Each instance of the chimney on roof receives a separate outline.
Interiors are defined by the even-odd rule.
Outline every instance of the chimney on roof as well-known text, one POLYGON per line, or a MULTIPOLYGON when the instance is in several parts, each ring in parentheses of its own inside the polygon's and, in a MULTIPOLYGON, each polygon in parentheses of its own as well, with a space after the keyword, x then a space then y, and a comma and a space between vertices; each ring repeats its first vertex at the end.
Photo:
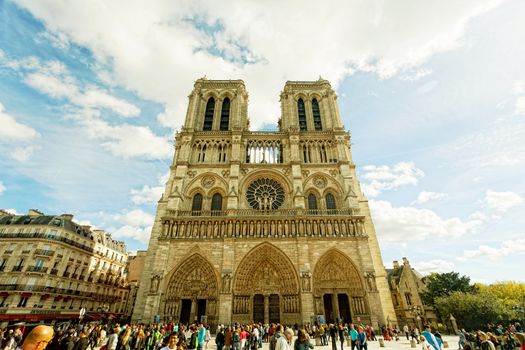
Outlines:
POLYGON ((398 261, 396 260, 394 260, 393 263, 394 269, 398 269, 400 266, 398 261))
POLYGON ((44 214, 38 210, 36 209, 29 209, 28 212, 27 216, 37 216, 35 217, 43 216, 44 214))
POLYGON ((72 220, 74 216, 73 214, 71 214, 65 213, 60 216, 66 220, 72 220))
POLYGON ((91 226, 89 225, 84 225, 80 226, 86 231, 89 232, 91 230, 91 226))

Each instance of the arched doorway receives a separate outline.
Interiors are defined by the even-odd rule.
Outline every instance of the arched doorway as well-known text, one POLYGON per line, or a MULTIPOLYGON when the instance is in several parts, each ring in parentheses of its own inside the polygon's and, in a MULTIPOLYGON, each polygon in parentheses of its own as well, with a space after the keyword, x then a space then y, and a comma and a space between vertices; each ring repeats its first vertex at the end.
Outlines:
POLYGON ((263 243, 253 249, 242 259, 237 268, 234 276, 233 289, 233 296, 232 321, 246 323, 252 321, 261 321, 265 323, 274 322, 288 323, 295 322, 300 319, 300 308, 299 287, 297 274, 293 265, 289 259, 281 250, 269 243, 263 243))
POLYGON ((327 322, 334 322, 338 321, 349 322, 357 322, 358 318, 362 321, 370 319, 366 304, 365 291, 361 277, 359 272, 351 260, 343 253, 336 249, 331 249, 321 256, 315 266, 313 277, 314 296, 316 313, 324 316, 327 322))
POLYGON ((191 322, 195 319, 199 321, 205 315, 207 323, 211 326, 215 325, 217 317, 218 283, 215 270, 206 258, 197 253, 187 258, 174 270, 169 281, 166 292, 164 315, 164 319, 178 321, 184 323, 191 322))

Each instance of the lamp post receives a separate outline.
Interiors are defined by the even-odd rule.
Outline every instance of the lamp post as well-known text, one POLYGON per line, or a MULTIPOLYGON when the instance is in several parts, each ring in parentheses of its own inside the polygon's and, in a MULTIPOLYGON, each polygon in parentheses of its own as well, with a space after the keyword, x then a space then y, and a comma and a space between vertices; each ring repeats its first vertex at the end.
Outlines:
POLYGON ((421 322, 422 320, 421 316, 422 314, 422 310, 420 306, 419 305, 415 305, 408 308, 408 311, 412 314, 413 318, 415 318, 417 322, 418 327, 420 331, 422 330, 422 326, 421 322))
POLYGON ((450 318, 449 318, 450 320, 455 334, 458 334, 459 332, 459 328, 458 330, 457 323, 455 317, 451 314, 450 313, 450 318))

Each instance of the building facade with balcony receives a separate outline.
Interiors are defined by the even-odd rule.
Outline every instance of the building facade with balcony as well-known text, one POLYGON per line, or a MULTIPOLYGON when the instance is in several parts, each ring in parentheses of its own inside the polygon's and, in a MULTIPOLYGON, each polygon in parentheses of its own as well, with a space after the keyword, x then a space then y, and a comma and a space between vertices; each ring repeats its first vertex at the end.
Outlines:
POLYGON ((205 317, 209 324, 237 322, 280 322, 289 324, 310 322, 313 317, 323 317, 328 321, 339 320, 368 323, 376 326, 389 320, 395 322, 395 314, 378 243, 367 200, 361 191, 351 153, 350 133, 344 128, 339 112, 336 95, 327 80, 287 82, 280 96, 281 116, 275 132, 249 131, 248 96, 243 80, 208 80, 204 78, 197 80, 190 95, 185 123, 175 140, 175 153, 165 191, 159 202, 133 316, 133 320, 151 322, 157 314, 161 319, 186 322, 205 317))
POLYGON ((56 215, 46 215, 36 210, 31 210, 25 215, 14 215, 0 210, 0 323, 5 324, 11 322, 53 320, 78 318, 80 309, 86 309, 85 318, 118 317, 124 310, 129 290, 126 280, 127 251, 124 243, 112 239, 110 234, 100 230, 93 230, 88 226, 82 226, 73 221, 73 215, 68 214, 56 215))
POLYGON ((389 285, 391 292, 392 300, 395 310, 398 324, 402 326, 407 325, 410 327, 418 327, 421 331, 423 324, 430 324, 437 325, 438 321, 435 311, 431 306, 425 305, 422 298, 422 294, 426 289, 425 278, 411 266, 407 258, 404 257, 402 265, 397 261, 393 261, 393 269, 387 269, 387 276, 389 285))

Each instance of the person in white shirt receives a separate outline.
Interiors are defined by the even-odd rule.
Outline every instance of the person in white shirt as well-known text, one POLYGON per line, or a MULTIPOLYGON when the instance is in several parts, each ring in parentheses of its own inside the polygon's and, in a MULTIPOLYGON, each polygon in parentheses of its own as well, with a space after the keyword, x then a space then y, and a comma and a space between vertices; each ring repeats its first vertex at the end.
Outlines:
POLYGON ((176 350, 179 339, 177 333, 172 333, 169 338, 167 345, 164 347, 160 349, 162 350, 176 350))

